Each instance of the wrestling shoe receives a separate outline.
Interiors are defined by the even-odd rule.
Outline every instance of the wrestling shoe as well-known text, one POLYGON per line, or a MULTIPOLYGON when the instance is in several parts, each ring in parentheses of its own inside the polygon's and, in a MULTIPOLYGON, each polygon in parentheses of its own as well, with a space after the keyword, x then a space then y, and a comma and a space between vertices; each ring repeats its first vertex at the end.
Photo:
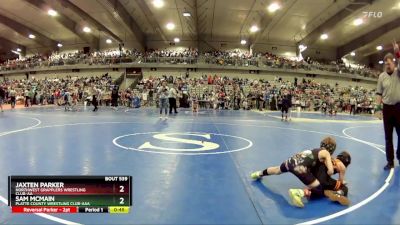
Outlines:
POLYGON ((303 204, 302 199, 304 196, 304 190, 300 189, 289 189, 289 191, 288 191, 291 202, 291 204, 297 207, 302 208, 304 207, 304 202, 303 204))
POLYGON ((250 177, 255 180, 262 178, 261 177, 260 173, 261 175, 261 171, 257 171, 252 173, 251 173, 250 177))
POLYGON ((335 191, 329 190, 325 190, 324 193, 325 196, 331 200, 331 201, 340 203, 341 205, 348 206, 350 203, 349 199, 345 196, 335 191))

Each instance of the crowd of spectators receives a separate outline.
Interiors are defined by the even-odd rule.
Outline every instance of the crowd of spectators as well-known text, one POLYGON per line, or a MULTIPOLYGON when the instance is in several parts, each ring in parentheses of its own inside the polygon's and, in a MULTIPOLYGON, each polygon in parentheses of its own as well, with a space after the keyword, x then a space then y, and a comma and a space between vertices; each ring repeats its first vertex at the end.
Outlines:
POLYGON ((154 49, 144 52, 139 59, 138 63, 159 63, 180 64, 193 64, 197 63, 198 55, 198 49, 189 48, 188 49, 174 50, 154 50, 154 49))
POLYGON ((142 52, 135 49, 131 50, 115 49, 116 50, 97 51, 85 54, 83 51, 79 51, 71 53, 63 53, 55 52, 48 56, 45 56, 37 54, 26 58, 10 60, 0 65, 0 70, 18 70, 38 67, 61 66, 65 65, 86 64, 91 65, 96 64, 107 65, 123 63, 156 63, 179 64, 195 64, 200 63, 213 64, 225 66, 244 66, 265 67, 296 70, 301 69, 310 71, 315 70, 326 71, 341 74, 352 74, 367 77, 377 77, 380 73, 365 66, 353 66, 346 64, 341 60, 329 62, 307 58, 299 61, 296 57, 292 57, 278 56, 267 52, 251 54, 247 51, 240 50, 224 51, 211 51, 200 54, 197 49, 189 48, 181 48, 183 49, 170 50, 166 49, 162 50, 152 49, 142 52))
POLYGON ((13 93, 17 104, 22 104, 26 107, 29 107, 33 105, 63 104, 64 99, 63 97, 65 92, 71 93, 73 97, 83 102, 94 95, 99 96, 98 99, 105 101, 109 99, 110 91, 113 86, 112 79, 108 74, 96 77, 81 77, 81 78, 69 76, 61 79, 56 78, 52 79, 44 78, 46 79, 38 79, 34 78, 30 79, 14 80, 6 79, 0 83, 0 84, 6 91, 6 100, 11 102, 10 93, 13 93))
POLYGON ((213 51, 205 52, 202 56, 203 58, 205 63, 210 64, 214 64, 226 66, 259 66, 258 61, 259 63, 259 59, 258 57, 251 54, 247 51, 235 50, 231 50, 233 51, 213 51))
POLYGON ((346 86, 323 84, 303 78, 300 82, 295 78, 292 82, 278 77, 273 80, 253 80, 241 78, 224 77, 216 75, 204 75, 198 78, 191 78, 188 74, 179 77, 169 76, 143 78, 134 89, 122 89, 115 85, 108 73, 98 77, 73 77, 69 76, 61 79, 46 79, 3 80, 0 84, 6 91, 7 95, 11 92, 15 92, 17 104, 25 104, 26 108, 32 105, 63 104, 65 92, 69 92, 76 99, 78 103, 85 104, 92 102, 92 96, 99 100, 99 105, 110 106, 113 89, 117 87, 118 105, 135 108, 153 106, 158 106, 158 89, 161 85, 162 81, 166 81, 170 87, 174 87, 177 91, 176 100, 178 107, 187 108, 191 106, 194 100, 199 103, 200 108, 238 110, 238 109, 279 110, 285 97, 289 96, 294 107, 307 111, 319 111, 326 107, 338 112, 365 112, 372 113, 374 91, 358 86, 346 86))
POLYGON ((155 78, 150 77, 142 80, 137 87, 135 94, 143 101, 143 105, 156 105, 157 101, 157 89, 164 79, 179 92, 177 101, 181 107, 189 107, 194 99, 200 104, 200 107, 212 109, 237 109, 280 110, 282 102, 284 97, 290 95, 293 106, 305 111, 317 111, 321 110, 325 107, 336 112, 350 112, 354 104, 355 112, 365 112, 372 113, 374 91, 359 87, 344 86, 342 87, 338 84, 333 86, 326 84, 321 84, 314 81, 304 79, 298 83, 297 79, 291 81, 285 81, 277 77, 272 81, 222 77, 215 75, 204 75, 200 78, 178 77, 167 76, 155 78))
POLYGON ((332 61, 316 60, 309 57, 303 60, 298 61, 295 57, 285 57, 279 56, 269 53, 264 53, 262 59, 263 65, 273 68, 288 69, 294 70, 301 69, 308 71, 315 70, 333 72, 339 74, 349 74, 375 78, 379 77, 380 71, 372 69, 364 65, 354 66, 355 65, 346 64, 341 60, 332 61))

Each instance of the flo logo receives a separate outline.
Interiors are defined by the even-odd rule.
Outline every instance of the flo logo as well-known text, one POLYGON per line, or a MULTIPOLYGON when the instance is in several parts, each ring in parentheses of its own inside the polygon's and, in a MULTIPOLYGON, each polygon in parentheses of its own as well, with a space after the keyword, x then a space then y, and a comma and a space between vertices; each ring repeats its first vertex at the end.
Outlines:
POLYGON ((382 18, 383 16, 383 12, 379 11, 365 11, 367 12, 363 12, 364 16, 364 17, 369 18, 382 18))
POLYGON ((245 138, 231 135, 212 133, 188 132, 175 132, 171 133, 149 132, 147 133, 139 133, 129 134, 117 137, 113 141, 114 145, 123 149, 130 150, 153 153, 166 154, 198 155, 207 154, 219 154, 240 151, 250 148, 253 144, 251 141, 245 138))

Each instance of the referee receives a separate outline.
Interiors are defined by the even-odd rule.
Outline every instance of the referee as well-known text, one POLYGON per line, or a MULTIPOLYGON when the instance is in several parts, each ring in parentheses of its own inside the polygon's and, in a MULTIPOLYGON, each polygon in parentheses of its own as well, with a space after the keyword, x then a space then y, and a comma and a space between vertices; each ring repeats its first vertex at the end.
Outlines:
MULTIPOLYGON (((396 67, 393 54, 389 53, 384 57, 385 67, 386 71, 381 73, 378 80, 377 89, 377 105, 380 106, 383 102, 383 119, 385 135, 386 155, 387 160, 387 164, 384 168, 384 170, 389 170, 394 167, 394 158, 393 135, 393 131, 395 127, 398 139, 397 154, 397 158, 400 162, 400 73, 399 68, 396 67)), ((400 56, 398 45, 394 42, 393 44, 396 56, 400 56)))

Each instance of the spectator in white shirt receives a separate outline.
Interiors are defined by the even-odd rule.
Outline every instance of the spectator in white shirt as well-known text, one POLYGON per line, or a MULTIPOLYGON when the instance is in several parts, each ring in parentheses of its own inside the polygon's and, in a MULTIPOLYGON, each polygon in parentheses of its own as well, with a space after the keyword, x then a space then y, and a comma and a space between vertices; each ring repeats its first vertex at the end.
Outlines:
POLYGON ((167 82, 164 80, 158 90, 159 99, 160 105, 160 118, 162 118, 162 114, 163 108, 165 111, 165 119, 167 119, 168 105, 167 101, 168 95, 168 91, 167 82))

